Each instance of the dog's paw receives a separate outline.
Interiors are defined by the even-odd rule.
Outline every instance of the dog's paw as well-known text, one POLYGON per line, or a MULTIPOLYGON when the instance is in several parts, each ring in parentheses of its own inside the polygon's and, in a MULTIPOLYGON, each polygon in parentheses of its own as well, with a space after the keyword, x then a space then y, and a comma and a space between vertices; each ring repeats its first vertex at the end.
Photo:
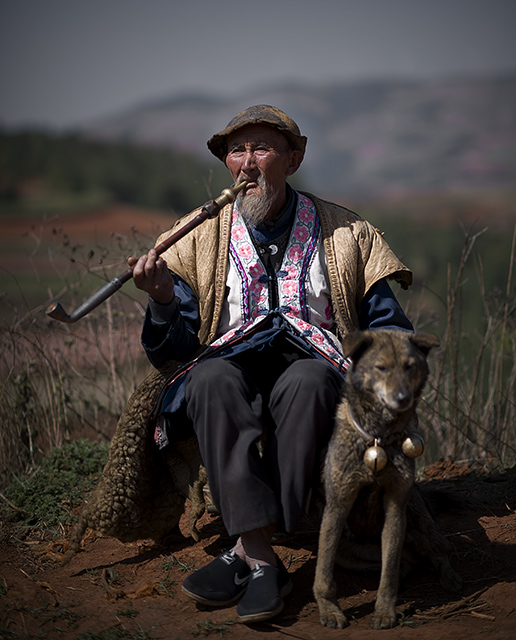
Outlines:
POLYGON ((396 625, 397 621, 397 617, 395 611, 392 613, 384 613, 375 612, 372 618, 371 627, 378 630, 392 628, 396 625))
POLYGON ((339 628, 342 629, 347 627, 349 623, 346 617, 338 605, 338 604, 328 601, 324 602, 319 602, 319 607, 320 619, 322 626, 324 626, 335 629, 339 628))
POLYGON ((461 590, 463 586, 463 582, 461 578, 454 570, 450 568, 446 573, 443 572, 440 577, 440 583, 443 588, 447 591, 453 593, 457 593, 461 590))

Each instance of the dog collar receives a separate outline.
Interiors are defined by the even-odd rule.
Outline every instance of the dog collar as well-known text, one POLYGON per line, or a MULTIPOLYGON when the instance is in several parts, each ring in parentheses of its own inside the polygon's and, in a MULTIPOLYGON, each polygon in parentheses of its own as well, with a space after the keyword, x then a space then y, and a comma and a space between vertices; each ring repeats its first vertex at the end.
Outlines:
POLYGON ((375 441, 380 442, 380 438, 375 438, 369 434, 363 429, 355 418, 351 410, 349 403, 347 403, 347 409, 348 417, 352 425, 368 444, 372 443, 375 441))
POLYGON ((379 471, 385 467, 388 461, 388 457, 384 447, 393 444, 401 444, 401 448, 403 453, 406 457, 413 458, 419 457, 424 451, 424 441, 421 435, 415 432, 397 434, 387 439, 382 440, 367 433, 361 426, 355 418, 348 403, 346 405, 348 417, 352 425, 365 441, 368 447, 364 453, 363 459, 366 466, 374 472, 379 471))

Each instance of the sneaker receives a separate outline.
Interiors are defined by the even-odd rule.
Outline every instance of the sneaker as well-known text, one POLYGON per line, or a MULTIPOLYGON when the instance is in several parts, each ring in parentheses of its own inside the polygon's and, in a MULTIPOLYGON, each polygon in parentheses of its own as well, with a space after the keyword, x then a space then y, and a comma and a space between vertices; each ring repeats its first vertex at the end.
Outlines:
POLYGON ((247 623, 252 623, 266 620, 280 613, 284 606, 283 598, 287 596, 292 590, 293 585, 289 574, 280 560, 276 555, 277 566, 261 566, 257 564, 251 572, 246 593, 237 605, 237 611, 240 621, 247 623))
POLYGON ((228 606, 235 603, 245 592, 249 579, 250 569, 245 561, 239 558, 232 549, 220 555, 207 565, 187 577, 183 582, 182 590, 187 596, 200 603, 211 606, 228 606))

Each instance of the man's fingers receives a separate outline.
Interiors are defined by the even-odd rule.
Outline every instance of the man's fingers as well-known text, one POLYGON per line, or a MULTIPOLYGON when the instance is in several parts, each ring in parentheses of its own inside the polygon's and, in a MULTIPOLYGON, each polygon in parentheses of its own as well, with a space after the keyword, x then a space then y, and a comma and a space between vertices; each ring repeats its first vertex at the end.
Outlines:
POLYGON ((141 280, 148 277, 146 266, 147 258, 146 254, 137 258, 131 257, 127 259, 128 264, 132 267, 133 275, 134 280, 137 285, 143 281, 141 280), (131 260, 131 263, 128 261, 131 260))
POLYGON ((151 266, 155 263, 160 259, 157 255, 155 249, 151 249, 147 254, 144 254, 139 257, 131 256, 127 257, 126 260, 127 264, 131 267, 134 267, 139 261, 141 267, 145 269, 151 266))
POLYGON ((148 252, 144 265, 145 274, 149 277, 155 277, 160 271, 160 262, 162 262, 159 257, 156 256, 155 252, 148 252))
POLYGON ((157 255, 156 251, 152 248, 148 253, 143 255, 138 258, 131 256, 127 258, 127 262, 133 271, 133 280, 137 288, 146 292, 155 300, 164 304, 168 304, 174 298, 173 280, 168 272, 168 268, 165 261, 157 255))

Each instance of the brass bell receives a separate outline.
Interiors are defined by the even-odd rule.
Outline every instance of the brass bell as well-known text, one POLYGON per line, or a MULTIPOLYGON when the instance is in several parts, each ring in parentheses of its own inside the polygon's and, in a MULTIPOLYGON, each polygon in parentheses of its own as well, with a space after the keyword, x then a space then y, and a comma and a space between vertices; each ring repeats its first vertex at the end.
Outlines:
POLYGON ((386 466, 388 459, 387 455, 385 451, 382 447, 378 445, 378 441, 379 440, 375 439, 374 445, 370 447, 365 451, 363 459, 365 464, 371 471, 376 472, 382 470, 386 466))
POLYGON ((424 440, 422 436, 418 433, 412 432, 407 437, 402 444, 402 450, 404 455, 410 458, 416 458, 423 454, 424 448, 424 440))

